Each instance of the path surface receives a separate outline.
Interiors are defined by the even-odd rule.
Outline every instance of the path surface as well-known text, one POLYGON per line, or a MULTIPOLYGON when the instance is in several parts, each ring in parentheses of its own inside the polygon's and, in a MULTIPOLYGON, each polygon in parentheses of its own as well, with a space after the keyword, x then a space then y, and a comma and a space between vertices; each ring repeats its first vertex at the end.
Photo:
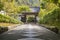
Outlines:
POLYGON ((15 28, 14 29, 4 33, 1 35, 0 36, 0 40, 60 40, 58 35, 53 32, 52 32, 49 30, 40 26, 33 24, 25 24, 20 26, 19 26, 15 28))

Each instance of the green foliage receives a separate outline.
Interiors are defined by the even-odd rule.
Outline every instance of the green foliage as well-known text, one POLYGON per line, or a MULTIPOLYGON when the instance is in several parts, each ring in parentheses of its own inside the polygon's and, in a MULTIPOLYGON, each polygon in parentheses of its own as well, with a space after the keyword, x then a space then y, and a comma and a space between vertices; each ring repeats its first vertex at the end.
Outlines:
POLYGON ((34 21, 34 17, 28 17, 27 22, 33 22, 34 21))
POLYGON ((0 1, 0 12, 3 8, 3 5, 0 1))
POLYGON ((60 0, 42 0, 43 5, 40 6, 42 6, 39 14, 40 19, 39 22, 41 24, 45 24, 50 26, 54 26, 58 28, 59 30, 60 28, 60 0), (43 8, 42 9, 42 7, 43 7, 43 8))
POLYGON ((42 20, 44 16, 51 12, 57 8, 59 7, 52 3, 46 3, 46 5, 45 3, 43 7, 45 8, 41 8, 40 11, 39 16, 41 20, 42 17, 42 20))
POLYGON ((30 8, 29 7, 25 5, 26 6, 23 5, 21 6, 19 6, 18 9, 19 12, 23 12, 30 11, 30 8))
POLYGON ((45 24, 52 25, 50 26, 55 26, 59 27, 60 25, 59 26, 60 22, 60 9, 58 8, 56 9, 44 16, 42 20, 40 20, 40 23, 45 24))
POLYGON ((52 0, 53 3, 57 4, 59 0, 52 0))
POLYGON ((0 22, 11 23, 21 23, 19 21, 15 19, 5 15, 1 15, 0 13, 0 22))
POLYGON ((44 9, 45 9, 45 4, 47 3, 41 3, 41 8, 44 9))

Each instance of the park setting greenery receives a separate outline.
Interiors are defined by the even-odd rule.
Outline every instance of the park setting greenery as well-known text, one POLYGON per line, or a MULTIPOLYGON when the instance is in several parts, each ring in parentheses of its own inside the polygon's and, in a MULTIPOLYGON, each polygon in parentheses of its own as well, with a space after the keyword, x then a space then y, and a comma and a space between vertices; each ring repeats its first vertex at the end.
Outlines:
POLYGON ((40 18, 39 24, 40 22, 40 24, 49 25, 48 27, 50 28, 53 26, 58 28, 59 30, 60 28, 60 0, 45 0, 47 1, 42 0, 45 2, 41 4, 42 6, 41 5, 41 10, 39 14, 40 14, 39 16, 40 18), (51 27, 49 27, 49 26, 50 26, 51 27))
MULTIPOLYGON (((16 15, 21 13, 21 12, 24 12, 24 11, 30 11, 29 5, 31 4, 31 6, 38 6, 39 5, 40 8, 40 11, 38 15, 38 16, 40 20, 39 20, 39 22, 38 22, 40 24, 48 25, 50 29, 51 26, 54 26, 57 27, 58 29, 60 29, 60 0, 43 0, 41 1, 41 0, 39 1, 40 3, 37 3, 37 4, 32 4, 31 2, 30 4, 26 3, 27 5, 26 5, 22 2, 22 0, 17 0, 15 1, 15 0, 8 1, 8 0, 0 0, 0 12, 2 10, 6 12, 6 15, 2 15, 2 14, 0 14, 0 23, 4 22, 3 23, 13 23, 13 24, 18 24, 21 23, 21 21, 19 21, 16 18, 17 17, 16 15), (14 17, 12 18, 12 17, 14 17), (21 3, 20 3, 21 2, 21 3)), ((28 18, 28 22, 29 22, 34 19, 33 18, 28 18)), ((28 2, 28 0, 26 0, 28 2)), ((35 2, 33 1, 33 2, 35 2)), ((24 0, 25 1, 25 0, 24 0)))

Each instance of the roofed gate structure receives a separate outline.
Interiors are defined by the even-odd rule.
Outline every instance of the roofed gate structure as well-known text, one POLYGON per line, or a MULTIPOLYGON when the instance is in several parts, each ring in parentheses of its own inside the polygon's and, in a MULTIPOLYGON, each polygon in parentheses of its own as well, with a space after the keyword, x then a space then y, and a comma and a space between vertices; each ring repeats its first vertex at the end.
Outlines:
POLYGON ((38 22, 37 21, 37 19, 36 19, 40 10, 40 7, 29 7, 33 10, 30 12, 22 12, 22 14, 18 16, 21 16, 21 21, 25 23, 27 22, 27 15, 34 15, 34 23, 38 22))
POLYGON ((21 5, 21 3, 25 5, 28 5, 30 7, 31 11, 32 12, 25 12, 27 11, 22 12, 22 14, 18 16, 21 16, 21 21, 25 23, 26 21, 27 23, 27 15, 34 15, 34 20, 35 24, 37 20, 36 17, 37 17, 40 10, 40 0, 27 0, 29 1, 25 0, 22 0, 22 2, 20 2, 21 0, 20 1, 18 0, 19 5, 21 5))

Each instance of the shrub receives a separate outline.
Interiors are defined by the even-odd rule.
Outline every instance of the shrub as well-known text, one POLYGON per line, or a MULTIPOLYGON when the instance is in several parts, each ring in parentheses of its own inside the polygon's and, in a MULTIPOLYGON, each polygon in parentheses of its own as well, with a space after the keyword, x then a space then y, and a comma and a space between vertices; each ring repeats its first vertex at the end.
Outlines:
POLYGON ((8 27, 1 27, 0 25, 0 34, 4 32, 8 31, 8 27))
POLYGON ((28 22, 34 22, 34 17, 29 17, 27 21, 28 22))
POLYGON ((21 22, 9 16, 4 15, 0 14, 0 22, 11 23, 15 23, 16 24, 21 22))
POLYGON ((60 28, 60 8, 58 8, 56 9, 44 16, 42 20, 41 19, 39 23, 44 24, 51 26, 54 26, 58 28, 59 30, 60 28))

